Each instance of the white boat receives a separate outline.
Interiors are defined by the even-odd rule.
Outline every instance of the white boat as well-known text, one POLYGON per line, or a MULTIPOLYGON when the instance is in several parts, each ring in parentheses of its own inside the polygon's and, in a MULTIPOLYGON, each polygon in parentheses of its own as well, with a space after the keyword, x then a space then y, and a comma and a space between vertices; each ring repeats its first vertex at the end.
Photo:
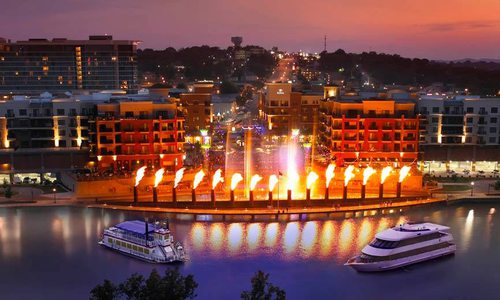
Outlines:
POLYGON ((108 248, 139 259, 154 263, 165 263, 182 262, 186 260, 186 255, 184 249, 180 243, 174 241, 169 229, 168 222, 162 222, 150 223, 138 220, 126 221, 106 229, 105 230, 99 244, 108 248))
POLYGON ((418 223, 413 224, 407 223, 388 229, 376 234, 375 239, 363 248, 361 254, 348 260, 345 265, 350 266, 356 270, 362 272, 372 272, 389 270, 398 268, 412 264, 452 254, 456 251, 456 246, 453 240, 453 236, 449 232, 449 227, 431 223, 418 223))

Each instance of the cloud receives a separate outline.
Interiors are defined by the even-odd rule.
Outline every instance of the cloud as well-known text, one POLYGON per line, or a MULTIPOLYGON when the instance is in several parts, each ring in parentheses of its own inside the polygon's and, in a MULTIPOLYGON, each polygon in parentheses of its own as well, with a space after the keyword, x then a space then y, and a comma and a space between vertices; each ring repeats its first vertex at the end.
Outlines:
POLYGON ((478 30, 489 29, 494 28, 500 26, 500 20, 485 20, 483 21, 461 21, 457 22, 437 23, 424 24, 423 27, 425 31, 429 31, 436 32, 434 31, 443 32, 461 31, 478 30))

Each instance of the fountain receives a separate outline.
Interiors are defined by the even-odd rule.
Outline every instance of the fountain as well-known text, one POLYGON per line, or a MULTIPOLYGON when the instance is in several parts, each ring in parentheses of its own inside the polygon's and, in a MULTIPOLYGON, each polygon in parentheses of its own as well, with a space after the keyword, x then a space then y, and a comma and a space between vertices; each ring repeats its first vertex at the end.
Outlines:
POLYGON ((334 177, 335 173, 335 165, 330 163, 326 170, 325 175, 326 180, 325 181, 326 186, 325 187, 325 200, 329 200, 329 186, 331 181, 334 177))
POLYGON ((220 169, 218 169, 214 174, 212 180, 211 197, 211 201, 214 206, 215 206, 216 199, 215 198, 215 189, 219 183, 223 182, 222 174, 222 170, 220 169))
POLYGON ((158 202, 158 193, 157 188, 159 184, 160 184, 163 178, 164 173, 164 169, 162 168, 160 168, 155 174, 155 179, 153 189, 153 202, 156 203, 158 202))
POLYGON ((206 174, 202 171, 204 170, 200 170, 195 176, 194 178, 192 190, 192 202, 195 203, 196 201, 196 189, 203 179, 203 178, 205 175, 206 174))
POLYGON ((145 174, 146 166, 140 167, 137 171, 135 179, 135 183, 133 191, 134 195, 134 200, 133 198, 134 203, 137 203, 138 201, 138 186, 140 182, 143 178, 145 174))

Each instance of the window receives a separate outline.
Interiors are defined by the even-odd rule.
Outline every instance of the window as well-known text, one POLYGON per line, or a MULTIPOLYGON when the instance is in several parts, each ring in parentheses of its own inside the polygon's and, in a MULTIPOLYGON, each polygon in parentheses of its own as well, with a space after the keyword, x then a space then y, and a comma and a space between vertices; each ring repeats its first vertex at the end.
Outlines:
POLYGON ((437 117, 432 117, 432 123, 438 123, 439 122, 439 118, 437 117))
POLYGON ((20 108, 19 113, 21 116, 26 116, 27 114, 27 110, 25 109, 21 109, 20 108))
POLYGON ((432 130, 433 133, 437 133, 438 132, 438 128, 437 127, 433 127, 432 130))
POLYGON ((466 112, 469 113, 474 113, 474 111, 473 107, 467 107, 467 108, 466 112))
POLYGON ((63 120, 59 119, 58 121, 58 125, 65 125, 65 120, 63 120))
POLYGON ((472 133, 472 127, 466 127, 466 133, 472 133))
POLYGON ((433 107, 432 110, 433 113, 439 113, 439 107, 433 107))
POLYGON ((491 113, 498 113, 498 107, 492 107, 491 109, 491 113))
POLYGON ((497 123, 497 118, 496 117, 492 117, 491 119, 490 117, 490 122, 493 123, 497 123))
POLYGON ((497 128, 495 127, 490 127, 489 130, 490 133, 496 133, 497 132, 497 128))
POLYGON ((489 143, 496 143, 496 137, 490 137, 489 139, 489 143))
POLYGON ((64 116, 65 114, 65 110, 63 109, 57 109, 57 115, 60 116, 64 116))
POLYGON ((473 118, 472 117, 468 117, 466 120, 467 123, 473 123, 473 118))
POLYGON ((70 108, 70 115, 72 116, 76 116, 77 114, 76 109, 72 108, 71 110, 70 108))
POLYGON ((433 143, 437 143, 437 137, 431 137, 431 142, 433 143))

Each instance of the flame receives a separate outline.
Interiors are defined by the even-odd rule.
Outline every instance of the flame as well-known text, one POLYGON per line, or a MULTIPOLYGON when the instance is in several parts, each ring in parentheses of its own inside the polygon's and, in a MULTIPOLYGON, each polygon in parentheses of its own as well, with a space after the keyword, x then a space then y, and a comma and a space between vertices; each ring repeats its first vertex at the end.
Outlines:
POLYGON ((326 181, 326 187, 328 188, 331 181, 334 177, 335 173, 334 174, 335 169, 335 165, 334 164, 330 164, 327 168, 325 173, 326 181))
POLYGON ((319 177, 314 171, 312 171, 308 174, 307 179, 307 184, 306 182, 307 189, 311 189, 311 188, 313 184, 319 177))
POLYGON ((256 174, 251 177, 250 189, 252 192, 255 188, 257 184, 261 179, 262 181, 262 177, 259 175, 256 174))
POLYGON ((222 174, 222 170, 221 169, 217 169, 213 176, 212 183, 212 188, 214 191, 218 183, 223 182, 222 174))
POLYGON ((404 166, 400 169, 399 174, 399 182, 401 183, 406 178, 408 174, 411 169, 411 167, 409 166, 404 166))
POLYGON ((145 174, 146 166, 142 166, 144 167, 139 168, 137 171, 135 179, 135 186, 138 186, 140 182, 144 176, 145 174))
POLYGON ((162 168, 158 170, 155 174, 154 188, 155 187, 156 187, 161 183, 164 173, 165 170, 162 168))
POLYGON ((182 179, 184 174, 185 168, 182 168, 178 170, 175 175, 174 186, 174 188, 177 188, 178 184, 180 183, 182 179))
POLYGON ((202 171, 204 170, 200 170, 195 176, 193 183, 193 189, 196 189, 197 187, 200 183, 205 175, 206 174, 202 171))
POLYGON ((289 190, 293 190, 295 186, 299 180, 299 176, 297 172, 294 170, 290 170, 289 174, 288 172, 287 189, 289 190))
POLYGON ((391 166, 387 166, 383 168, 381 175, 381 184, 385 184, 384 183, 386 179, 390 174, 392 172, 392 168, 391 166))
POLYGON ((370 177, 371 176, 377 172, 371 167, 369 165, 363 172, 363 185, 366 185, 368 180, 370 177))
POLYGON ((231 179, 231 190, 234 191, 240 181, 244 180, 243 179, 242 175, 239 173, 234 173, 231 179))
POLYGON ((269 191, 272 192, 278 182, 278 177, 275 175, 270 175, 269 180, 269 191))
POLYGON ((347 186, 348 184, 351 179, 354 178, 355 174, 354 173, 354 167, 355 166, 351 165, 347 167, 344 172, 344 186, 348 187, 347 186))

